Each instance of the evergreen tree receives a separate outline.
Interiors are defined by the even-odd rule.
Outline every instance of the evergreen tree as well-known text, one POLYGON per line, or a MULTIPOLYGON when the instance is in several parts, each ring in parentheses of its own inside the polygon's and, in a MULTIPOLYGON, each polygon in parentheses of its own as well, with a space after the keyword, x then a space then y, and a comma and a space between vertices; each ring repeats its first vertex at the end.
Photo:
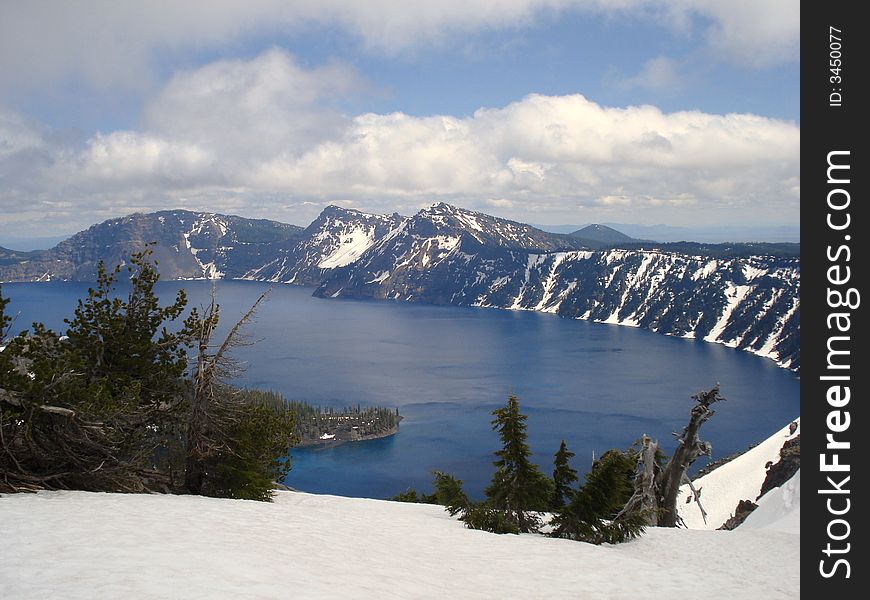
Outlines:
POLYGON ((97 285, 88 291, 88 298, 79 301, 72 320, 67 320, 67 345, 75 362, 73 367, 95 397, 108 397, 114 402, 126 403, 140 414, 166 412, 179 408, 185 392, 184 374, 187 367, 187 349, 191 347, 199 318, 195 308, 179 328, 171 332, 167 326, 180 318, 187 305, 186 292, 179 290, 173 303, 162 307, 153 289, 159 278, 155 264, 150 260, 151 250, 146 247, 145 251, 133 254, 126 269, 129 274, 129 289, 126 299, 116 293, 121 267, 108 271, 102 263, 98 264, 97 285))
POLYGON ((472 503, 462 489, 462 481, 456 479, 451 475, 436 471, 434 472, 435 480, 434 487, 435 489, 434 496, 438 504, 445 506, 450 515, 453 516, 467 510, 472 503))
POLYGON ((456 479, 451 475, 435 471, 435 492, 433 496, 436 503, 444 506, 451 516, 459 514, 459 518, 467 528, 486 531, 499 534, 517 534, 521 532, 518 525, 506 511, 492 507, 488 502, 478 503, 472 502, 462 489, 462 481, 456 479))
MULTIPOLYGON (((289 468, 288 449, 295 442, 293 413, 286 409, 283 399, 246 394, 230 387, 221 381, 232 374, 231 362, 225 359, 228 349, 239 342, 238 330, 254 309, 233 328, 226 341, 213 353, 209 352, 210 335, 217 323, 217 306, 202 318, 195 309, 180 325, 170 326, 183 315, 187 300, 183 290, 169 306, 161 306, 153 288, 159 278, 147 250, 132 257, 129 264, 129 288, 125 296, 118 293, 120 266, 109 272, 99 264, 97 285, 79 302, 65 336, 59 336, 39 323, 9 341, 0 358, 0 491, 51 489, 80 489, 96 491, 181 491, 188 478, 187 465, 193 464, 199 477, 197 493, 264 500, 270 498, 274 480, 283 478, 289 468), (187 351, 195 341, 199 344, 198 366, 193 377, 187 372, 187 351), (191 458, 191 440, 197 453, 191 458)), ((6 314, 7 301, 0 295, 0 337, 4 337, 10 322, 6 314)))
POLYGON ((162 308, 152 288, 158 277, 146 251, 133 256, 127 269, 131 277, 126 298, 116 293, 120 266, 109 272, 100 264, 97 285, 77 306, 65 338, 38 324, 11 340, 1 362, 8 366, 0 369, 0 437, 4 446, 0 455, 0 466, 6 486, 12 490, 50 488, 108 491, 141 491, 149 489, 170 490, 172 481, 157 465, 161 452, 179 435, 178 423, 189 387, 184 379, 187 348, 191 340, 190 327, 198 318, 195 312, 172 334, 165 325, 179 318, 187 302, 182 292, 170 306, 162 308))
POLYGON ((494 453, 499 458, 494 463, 496 470, 489 485, 485 491, 490 507, 504 511, 505 517, 522 532, 536 531, 541 525, 540 518, 533 512, 547 510, 553 493, 553 484, 530 459, 531 452, 527 442, 526 423, 527 416, 520 413, 519 401, 515 395, 510 394, 506 406, 493 411, 492 428, 498 432, 503 445, 502 449, 494 453))
POLYGON ((8 333, 8 329, 11 325, 12 318, 6 314, 6 307, 10 301, 8 298, 4 298, 2 294, 2 286, 0 286, 0 346, 4 343, 8 333))
POLYGON ((186 430, 185 489, 192 494, 267 500, 271 497, 275 481, 283 478, 290 469, 289 450, 298 440, 295 434, 295 416, 284 399, 274 393, 250 392, 233 389, 225 380, 239 374, 242 368, 230 355, 232 349, 247 343, 242 333, 243 327, 252 320, 256 309, 271 290, 264 292, 229 332, 221 344, 212 345, 213 335, 219 319, 219 309, 213 288, 210 304, 197 324, 196 337, 199 349, 186 430))
POLYGON ((584 485, 572 495, 569 503, 561 508, 553 519, 554 530, 552 535, 596 544, 621 542, 639 535, 643 530, 645 516, 638 512, 619 513, 633 493, 633 480, 638 456, 632 451, 624 453, 618 450, 609 450, 593 465, 592 469, 586 476, 584 485))
POLYGON ((291 466, 289 451, 296 441, 294 413, 288 409, 280 396, 272 393, 226 388, 221 393, 239 396, 228 405, 243 409, 223 423, 226 428, 224 446, 210 456, 205 465, 203 480, 199 491, 202 495, 267 501, 271 499, 276 481, 280 481, 289 473, 291 466))
POLYGON ((577 471, 570 467, 569 460, 575 456, 575 453, 568 451, 565 440, 562 440, 559 448, 554 457, 554 465, 553 478, 555 487, 552 499, 550 505, 550 510, 557 510, 565 505, 566 501, 573 492, 572 484, 578 481, 577 471))

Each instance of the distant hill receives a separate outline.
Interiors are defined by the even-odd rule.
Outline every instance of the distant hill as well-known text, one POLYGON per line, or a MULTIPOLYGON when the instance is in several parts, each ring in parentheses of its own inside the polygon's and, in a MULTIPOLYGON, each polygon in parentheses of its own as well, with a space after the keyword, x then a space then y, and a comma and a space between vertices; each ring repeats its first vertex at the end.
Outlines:
POLYGON ((619 244, 619 248, 630 250, 654 250, 710 258, 746 258, 756 256, 767 256, 783 258, 798 258, 800 254, 800 243, 779 242, 775 243, 765 242, 717 243, 682 242, 671 242, 663 243, 655 242, 633 241, 635 242, 619 244))
POLYGON ((631 243, 640 241, 625 234, 609 226, 598 224, 592 224, 572 232, 568 235, 579 239, 585 241, 607 245, 614 245, 624 243, 631 243))
POLYGON ((691 226, 647 225, 616 223, 605 223, 609 226, 637 239, 652 240, 665 243, 687 241, 712 244, 730 243, 770 242, 768 243, 791 242, 796 243, 800 241, 800 230, 798 226, 752 225, 718 225, 714 226, 706 225, 691 226))
POLYGON ((19 236, 9 231, 0 232, 0 247, 4 247, 7 249, 13 249, 24 252, 42 250, 53 247, 59 243, 69 238, 72 234, 49 236, 19 236))
MULTIPOLYGON (((608 227, 637 240, 650 240, 662 243, 689 241, 708 244, 765 242, 772 243, 800 243, 800 226, 776 225, 703 225, 693 226, 647 225, 607 222, 599 225, 608 227)), ((588 226, 584 224, 569 224, 567 225, 535 225, 538 229, 555 233, 572 234, 588 226)))

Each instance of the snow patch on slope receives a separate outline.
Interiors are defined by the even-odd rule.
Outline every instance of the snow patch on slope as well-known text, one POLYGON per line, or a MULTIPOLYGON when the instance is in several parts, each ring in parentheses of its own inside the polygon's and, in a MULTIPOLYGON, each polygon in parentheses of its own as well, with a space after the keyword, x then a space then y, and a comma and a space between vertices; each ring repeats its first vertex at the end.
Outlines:
POLYGON ((727 302, 719 319, 710 332, 704 339, 706 341, 723 343, 726 345, 732 345, 730 340, 722 340, 720 337, 729 323, 732 314, 737 307, 743 300, 751 289, 751 286, 741 285, 735 285, 729 282, 725 294, 727 302))
POLYGON ((344 233, 339 237, 339 241, 337 246, 330 254, 325 257, 318 263, 318 267, 325 269, 335 268, 348 265, 354 262, 369 248, 374 244, 374 228, 368 228, 358 227, 344 233))
POLYGON ((758 508, 754 510, 740 526, 741 530, 760 529, 767 529, 792 533, 800 533, 800 470, 782 486, 772 489, 759 499, 758 508))
MULTIPOLYGON (((766 475, 766 464, 770 462, 775 463, 779 461, 779 452, 785 442, 800 434, 800 426, 792 435, 786 426, 758 445, 731 461, 717 468, 708 474, 693 481, 694 487, 700 491, 701 504, 708 514, 706 524, 695 501, 686 502, 692 496, 687 484, 682 486, 677 502, 679 513, 689 529, 718 529, 732 516, 740 500, 749 500, 756 502, 766 475)), ((795 422, 800 423, 800 417, 795 422)))

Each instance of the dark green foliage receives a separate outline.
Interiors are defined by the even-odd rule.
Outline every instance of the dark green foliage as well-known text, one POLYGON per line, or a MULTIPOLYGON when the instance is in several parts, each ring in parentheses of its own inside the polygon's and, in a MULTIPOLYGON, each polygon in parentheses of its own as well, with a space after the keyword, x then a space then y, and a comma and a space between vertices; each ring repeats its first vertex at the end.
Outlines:
POLYGON ((238 395, 232 405, 243 409, 227 421, 226 446, 208 460, 202 490, 202 495, 257 500, 270 500, 274 489, 274 483, 283 479, 290 471, 291 463, 288 455, 291 447, 296 443, 294 413, 287 409, 281 397, 277 393, 248 390, 224 389, 220 393, 238 395))
POLYGON ((3 297, 2 292, 2 286, 0 286, 0 343, 1 345, 7 336, 8 329, 11 325, 12 318, 6 314, 6 307, 10 301, 9 299, 3 297))
POLYGON ((499 434, 503 447, 495 453, 498 458, 494 463, 496 470, 493 475, 491 483, 485 491, 489 506, 504 511, 506 518, 517 526, 521 532, 537 531, 541 524, 540 518, 533 512, 547 510, 554 492, 552 480, 545 476, 535 464, 530 461, 531 452, 527 442, 526 423, 527 416, 520 413, 518 398, 511 394, 505 407, 493 411, 492 426, 499 434))
POLYGON ((575 453, 568 451, 565 440, 562 440, 559 448, 554 457, 554 469, 553 473, 554 487, 554 491, 550 505, 550 510, 556 510, 565 505, 567 499, 573 491, 573 484, 578 481, 577 471, 571 467, 569 463, 570 459, 574 457, 575 453))
POLYGON ((288 406, 296 415, 296 433, 303 445, 318 443, 320 435, 324 433, 337 434, 339 438, 352 440, 385 433, 396 428, 401 418, 397 410, 383 407, 366 407, 354 406, 341 409, 325 408, 298 401, 290 401, 288 406))
POLYGON ((195 311, 178 331, 170 334, 165 325, 179 318, 187 301, 182 292, 169 307, 161 307, 152 290, 157 277, 146 251, 133 256, 127 269, 130 274, 128 294, 124 298, 115 293, 120 267, 110 273, 100 264, 97 286, 89 291, 87 298, 79 302, 65 339, 37 323, 9 343, 0 380, 0 441, 0 469, 4 474, 4 486, 11 490, 49 488, 118 491, 167 490, 171 485, 171 477, 154 469, 163 449, 177 434, 174 425, 181 414, 189 385, 185 382, 186 351, 191 339, 189 326, 197 320, 195 311))
POLYGON ((465 511, 461 519, 468 528, 485 531, 498 534, 520 534, 520 529, 516 522, 509 517, 505 511, 493 508, 484 503, 477 503, 469 506, 465 511))
POLYGON ((456 479, 451 475, 436 471, 434 474, 435 478, 434 485, 435 491, 434 495, 437 503, 446 507, 447 511, 452 516, 467 510, 472 503, 462 489, 462 481, 456 479))
POLYGON ((586 476, 584 485, 571 495, 569 503, 561 509, 553 519, 554 530, 552 535, 596 544, 621 542, 636 536, 643 532, 644 517, 641 513, 633 512, 620 515, 620 511, 633 494, 633 480, 638 458, 634 451, 622 452, 618 450, 609 450, 593 465, 592 469, 586 476))
POLYGON ((414 503, 437 504, 435 496, 419 493, 413 488, 408 488, 408 489, 388 499, 392 501, 410 503, 414 503))
MULTIPOLYGON (((192 402, 201 379, 192 380, 188 369, 188 350, 207 327, 211 331, 217 322, 217 310, 202 318, 195 309, 180 323, 187 301, 183 290, 169 306, 161 306, 153 290, 159 277, 147 248, 128 262, 129 283, 119 281, 122 268, 108 271, 100 264, 97 284, 76 307, 65 338, 37 323, 7 344, 0 357, 0 491, 51 489, 80 489, 98 491, 184 491, 187 479, 187 448, 193 419, 192 402)), ((275 480, 284 477, 291 465, 286 455, 295 441, 295 419, 281 398, 273 394, 234 390, 213 377, 208 381, 210 393, 227 401, 209 405, 205 427, 196 431, 212 445, 202 456, 201 494, 268 500, 275 480)), ((0 339, 4 338, 10 323, 6 313, 7 301, 0 296, 0 339)))
POLYGON ((179 330, 170 332, 167 326, 180 318, 187 305, 186 293, 180 289, 172 305, 161 307, 153 288, 159 278, 153 263, 148 260, 150 249, 133 255, 128 266, 130 288, 126 300, 116 294, 121 266, 108 273, 102 263, 98 266, 97 287, 89 290, 87 299, 79 301, 72 320, 66 320, 69 352, 74 361, 73 369, 80 374, 90 394, 96 397, 108 397, 145 411, 162 412, 178 407, 185 385, 183 378, 187 365, 187 349, 192 345, 194 328, 198 320, 197 310, 193 310, 179 330))
MULTIPOLYGON (((2 296, 2 286, 0 286, 0 346, 5 346, 12 322, 12 318, 6 313, 6 308, 11 300, 2 296)), ((12 360, 13 352, 0 352, 0 388, 6 387, 3 385, 9 383, 14 373, 14 368, 12 360)), ((1 410, 3 405, 0 405, 1 410)))
POLYGON ((492 507, 488 502, 478 503, 472 502, 462 489, 462 481, 456 479, 451 475, 436 471, 434 484, 435 492, 433 496, 436 503, 444 506, 451 516, 459 515, 459 519, 464 522, 466 528, 481 530, 499 534, 517 534, 521 532, 519 526, 506 511, 492 507))

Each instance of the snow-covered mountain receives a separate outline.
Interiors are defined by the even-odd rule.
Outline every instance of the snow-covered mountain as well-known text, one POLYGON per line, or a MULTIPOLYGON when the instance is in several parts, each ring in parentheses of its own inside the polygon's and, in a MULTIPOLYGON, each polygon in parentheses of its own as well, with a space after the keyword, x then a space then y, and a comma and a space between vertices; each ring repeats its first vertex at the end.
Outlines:
POLYGON ((330 205, 304 230, 292 244, 275 248, 274 257, 244 274, 243 278, 263 281, 315 285, 319 284, 325 275, 334 269, 353 263, 377 242, 399 227, 405 219, 397 214, 388 216, 374 215, 330 205))
POLYGON ((551 312, 562 316, 644 328, 664 334, 719 343, 772 358, 786 368, 799 369, 800 263, 798 256, 762 244, 718 247, 686 243, 674 246, 640 243, 635 240, 621 248, 590 249, 582 238, 544 232, 531 226, 438 203, 410 217, 373 215, 332 205, 305 229, 272 221, 176 210, 114 219, 95 226, 42 253, 0 253, 0 281, 27 281, 61 279, 93 280, 98 260, 118 265, 147 242, 157 242, 154 251, 164 279, 237 278, 318 286, 314 295, 325 297, 354 297, 551 312))
POLYGON ((327 274, 315 294, 322 297, 354 297, 551 312, 563 316, 645 328, 665 334, 720 343, 772 358, 783 366, 796 369, 799 365, 799 258, 760 256, 717 258, 657 250, 564 250, 573 242, 568 238, 497 219, 439 204, 403 222, 353 262, 327 274))
POLYGON ((163 279, 239 278, 255 265, 261 265, 270 258, 274 249, 297 237, 303 228, 273 221, 182 210, 172 210, 146 214, 139 213, 106 221, 76 234, 47 251, 28 253, 14 261, 8 260, 0 263, 0 281, 94 280, 98 263, 103 260, 107 266, 122 264, 134 252, 142 250, 147 243, 154 243, 152 249, 163 279))

